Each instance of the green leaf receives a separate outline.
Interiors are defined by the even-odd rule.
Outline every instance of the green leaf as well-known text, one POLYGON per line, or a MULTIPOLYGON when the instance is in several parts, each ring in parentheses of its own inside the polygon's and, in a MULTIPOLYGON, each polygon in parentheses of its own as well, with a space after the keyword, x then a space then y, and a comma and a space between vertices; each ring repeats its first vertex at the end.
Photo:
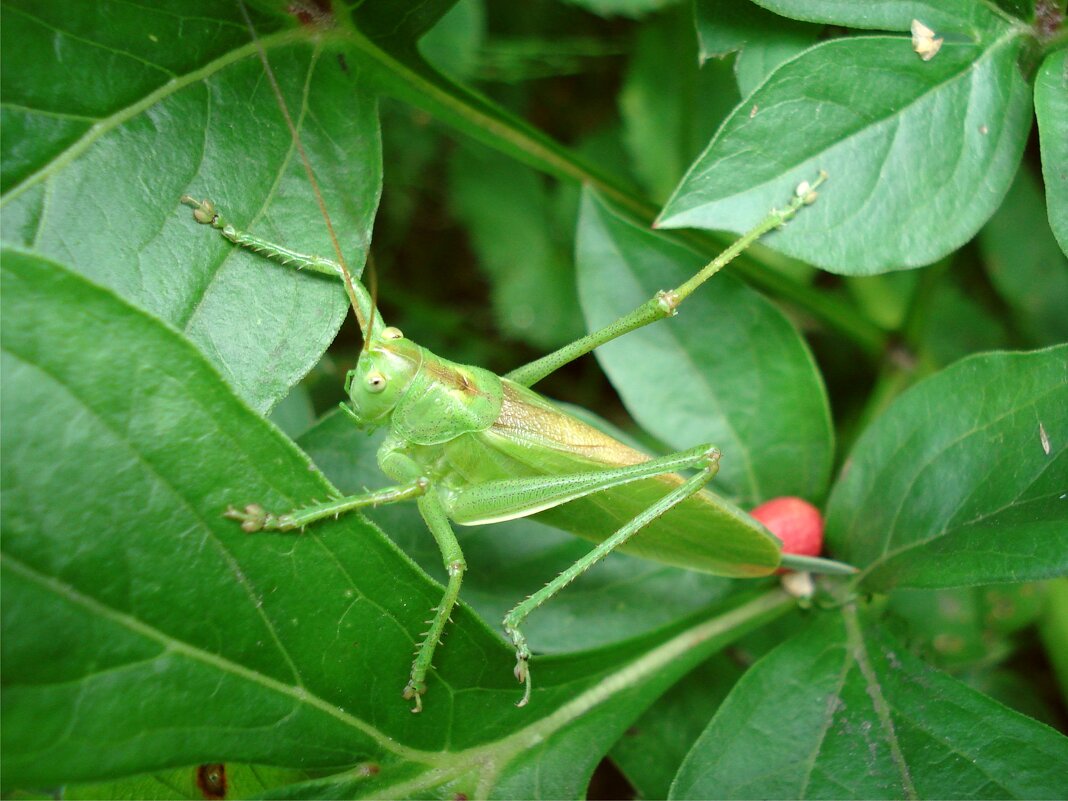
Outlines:
POLYGON ((831 177, 814 206, 767 240, 769 246, 838 273, 858 275, 919 266, 937 260, 966 242, 996 209, 1012 181, 1026 141, 1031 119, 1029 88, 1016 67, 1023 41, 1017 29, 1007 28, 995 38, 978 42, 946 43, 932 61, 921 61, 905 37, 862 37, 825 41, 781 66, 730 116, 685 177, 659 218, 660 227, 695 227, 742 232, 758 222, 802 180, 812 180, 822 169, 831 177))
POLYGON ((778 14, 796 19, 866 29, 897 31, 909 31, 913 19, 918 19, 941 35, 950 30, 979 39, 983 34, 1001 27, 1012 18, 990 3, 974 0, 868 0, 862 4, 847 0, 753 0, 759 5, 778 14))
MULTIPOLYGON (((9 2, 5 6, 3 33, 4 117, 3 238, 60 261, 186 333, 255 409, 268 411, 321 356, 345 315, 345 298, 336 283, 267 264, 253 254, 237 251, 217 233, 194 223, 190 211, 178 204, 183 193, 212 198, 231 223, 302 251, 331 257, 334 251, 306 177, 237 5, 185 2, 176 10, 133 6, 120 2, 72 6, 66 3, 9 2)), ((375 98, 338 61, 304 44, 305 31, 273 33, 276 24, 257 18, 273 66, 353 268, 362 266, 381 185, 380 151, 375 98)))
POLYGON ((1068 740, 1054 730, 1010 710, 919 661, 879 627, 862 625, 852 607, 823 615, 814 625, 765 657, 740 680, 683 764, 672 788, 671 798, 839 798, 1056 799, 1068 792, 1068 781, 1062 768, 1068 761, 1068 740))
POLYGON ((1048 224, 1041 187, 1025 166, 1020 170, 1010 191, 1003 204, 980 233, 978 240, 992 282, 1015 314, 1017 324, 1035 345, 1050 345, 1068 340, 1068 259, 1058 246, 1048 224))
POLYGON ((821 31, 821 26, 800 22, 775 15, 750 2, 739 2, 735 0, 695 0, 695 18, 702 60, 723 56, 736 51, 740 52, 734 66, 742 97, 747 96, 782 62, 796 55, 815 43, 821 31))
POLYGON ((473 73, 478 65, 480 49, 483 45, 485 30, 485 11, 481 0, 463 0, 454 5, 419 42, 419 51, 427 61, 446 74, 462 78, 467 77, 473 73))
POLYGON ((1058 578, 1045 584, 1046 596, 1046 606, 1039 629, 1044 647, 1060 687, 1061 699, 1068 698, 1068 578, 1058 578))
POLYGON ((1036 80, 1035 91, 1035 105, 1038 122, 1049 220, 1050 226, 1063 252, 1068 255, 1068 157, 1068 142, 1063 132, 1068 128, 1068 50, 1062 49, 1047 57, 1040 67, 1036 80))
POLYGON ((697 32, 701 60, 720 58, 743 49, 747 43, 761 38, 769 26, 778 25, 782 18, 770 13, 750 2, 735 2, 731 0, 694 0, 694 21, 697 32))
POLYGON ((288 436, 294 439, 311 427, 315 421, 315 415, 311 395, 308 390, 303 384, 299 384, 275 407, 269 418, 278 427, 288 436))
POLYGON ((794 23, 799 27, 781 31, 777 35, 767 36, 756 42, 749 43, 739 54, 735 62, 735 72, 740 93, 744 97, 751 95, 781 64, 803 52, 816 43, 820 32, 818 27, 794 23))
POLYGON ((637 791, 638 797, 647 799, 666 798, 672 781, 679 767, 718 707, 727 696, 734 684, 744 673, 744 669, 733 657, 723 654, 714 657, 703 664, 666 693, 630 727, 612 749, 611 758, 637 791))
POLYGON ((910 650, 934 666, 949 670, 1003 661, 1015 651, 1015 644, 1011 638, 1021 629, 1033 623, 1044 605, 1040 584, 947 588, 935 590, 919 589, 898 589, 890 597, 887 608, 898 618, 908 622, 910 650))
POLYGON ((826 517, 826 539, 837 557, 864 568, 863 587, 879 591, 895 586, 938 587, 1040 579, 1068 572, 1068 345, 1030 353, 997 353, 969 357, 912 387, 869 427, 855 446, 832 493, 826 517))
POLYGON ((681 0, 567 0, 591 12, 606 17, 620 16, 638 18, 657 10, 679 3, 681 0))
POLYGON ((94 781, 210 761, 274 765, 328 773, 324 778, 277 792, 290 797, 470 795, 576 796, 611 743, 669 685, 730 640, 792 608, 793 600, 778 590, 734 600, 651 635, 573 657, 535 659, 536 688, 529 709, 517 709, 512 652, 462 606, 438 656, 423 714, 414 717, 400 695, 418 633, 441 592, 367 521, 354 515, 318 526, 304 535, 248 536, 220 515, 227 505, 257 501, 281 510, 334 491, 290 441, 241 402, 195 348, 171 328, 56 263, 8 249, 3 258, 2 311, 4 448, 2 475, 3 755, 5 784, 30 787, 94 781))
POLYGON ((619 97, 620 113, 623 121, 625 142, 636 173, 651 197, 661 202, 667 198, 692 161, 739 99, 727 63, 715 62, 699 65, 696 50, 692 43, 692 19, 680 9, 647 22, 639 29, 619 97), (665 74, 673 78, 665 82, 665 74))
MULTIPOLYGON (((600 348, 595 353, 632 415, 648 431, 678 450, 702 442, 714 442, 725 454, 715 487, 750 504, 781 495, 797 495, 818 499, 826 489, 833 441, 823 385, 802 338, 779 310, 731 276, 721 273, 681 305, 677 318, 650 326, 600 348)), ((679 285, 703 265, 703 258, 621 218, 592 193, 586 194, 580 216, 577 259, 580 295, 590 331, 607 324, 665 289, 679 285)))
POLYGON ((554 217, 549 190, 543 178, 518 162, 475 144, 457 149, 449 163, 450 205, 455 215, 467 226, 482 268, 492 282, 494 312, 501 331, 543 349, 554 349, 582 335, 581 315, 574 290, 571 232, 561 231, 554 217))
POLYGON ((215 763, 180 768, 153 774, 145 774, 109 782, 65 786, 61 797, 66 801, 105 799, 168 799, 196 801, 215 798, 247 798, 262 797, 271 789, 308 779, 307 774, 300 771, 260 766, 215 763))
MULTIPOLYGON (((739 582, 658 564, 621 553, 612 554, 530 617, 523 631, 539 653, 578 651, 619 642, 670 624, 737 591, 739 582)), ((468 566, 462 597, 492 629, 497 630, 503 617, 520 600, 571 565, 592 548, 588 542, 531 520, 517 520, 499 524, 455 529, 468 566)), ((326 416, 298 442, 336 487, 349 494, 387 482, 374 458, 383 436, 368 436, 354 427, 348 416, 338 413, 326 416)), ((396 504, 375 509, 367 514, 420 566, 439 581, 446 579, 441 554, 413 505, 396 504)))
POLYGON ((993 350, 1006 347, 1010 340, 1002 314, 985 306, 972 287, 963 287, 947 273, 937 277, 922 299, 924 312, 919 315, 916 325, 917 349, 928 362, 936 367, 947 365, 961 358, 983 351, 993 350))

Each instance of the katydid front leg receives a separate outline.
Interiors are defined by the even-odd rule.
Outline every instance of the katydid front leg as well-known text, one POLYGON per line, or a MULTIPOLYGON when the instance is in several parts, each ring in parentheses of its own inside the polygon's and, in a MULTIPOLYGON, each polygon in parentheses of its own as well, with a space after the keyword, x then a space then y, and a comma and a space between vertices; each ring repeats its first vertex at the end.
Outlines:
POLYGON ((337 518, 344 513, 366 507, 373 507, 418 498, 426 494, 429 484, 428 478, 420 477, 406 484, 385 488, 376 491, 337 498, 321 503, 317 503, 280 514, 268 512, 258 504, 249 504, 241 511, 229 506, 223 516, 240 522, 243 530, 249 533, 264 531, 288 531, 299 530, 316 521, 330 517, 337 518))
POLYGON ((277 263, 303 271, 308 271, 341 279, 359 320, 362 331, 365 327, 365 321, 369 321, 370 330, 364 333, 369 336, 379 336, 385 327, 380 316, 373 312, 374 303, 370 295, 362 285, 351 277, 344 265, 332 260, 299 252, 241 230, 226 220, 210 199, 198 200, 188 195, 180 197, 180 203, 193 208, 193 216, 197 223, 211 226, 231 242, 277 263))

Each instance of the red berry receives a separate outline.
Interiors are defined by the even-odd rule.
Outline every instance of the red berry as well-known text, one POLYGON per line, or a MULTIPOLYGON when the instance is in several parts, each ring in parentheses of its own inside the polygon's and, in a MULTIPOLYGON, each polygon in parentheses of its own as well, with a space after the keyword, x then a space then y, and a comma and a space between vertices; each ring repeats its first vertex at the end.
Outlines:
POLYGON ((782 541, 784 553, 807 556, 818 556, 822 550, 824 525, 822 515, 816 507, 804 500, 796 497, 780 497, 764 503, 751 511, 751 516, 758 520, 782 541))

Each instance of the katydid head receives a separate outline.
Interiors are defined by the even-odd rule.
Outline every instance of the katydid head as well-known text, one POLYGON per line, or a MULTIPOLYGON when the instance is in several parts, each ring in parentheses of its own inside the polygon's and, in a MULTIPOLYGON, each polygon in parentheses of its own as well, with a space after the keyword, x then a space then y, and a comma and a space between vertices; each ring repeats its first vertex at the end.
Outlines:
POLYGON ((345 390, 355 415, 364 423, 372 426, 384 423, 411 383, 422 363, 422 349, 405 338, 397 328, 385 327, 377 335, 368 339, 355 368, 346 375, 345 390))

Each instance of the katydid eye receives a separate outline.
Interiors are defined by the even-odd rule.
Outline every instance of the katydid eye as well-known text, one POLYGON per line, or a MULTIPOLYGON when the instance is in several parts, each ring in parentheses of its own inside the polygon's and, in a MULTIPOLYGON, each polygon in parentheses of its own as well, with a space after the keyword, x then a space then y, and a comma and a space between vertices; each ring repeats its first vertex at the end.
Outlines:
POLYGON ((386 378, 380 373, 376 371, 368 374, 366 378, 366 382, 368 390, 373 393, 381 392, 386 387, 386 378))

